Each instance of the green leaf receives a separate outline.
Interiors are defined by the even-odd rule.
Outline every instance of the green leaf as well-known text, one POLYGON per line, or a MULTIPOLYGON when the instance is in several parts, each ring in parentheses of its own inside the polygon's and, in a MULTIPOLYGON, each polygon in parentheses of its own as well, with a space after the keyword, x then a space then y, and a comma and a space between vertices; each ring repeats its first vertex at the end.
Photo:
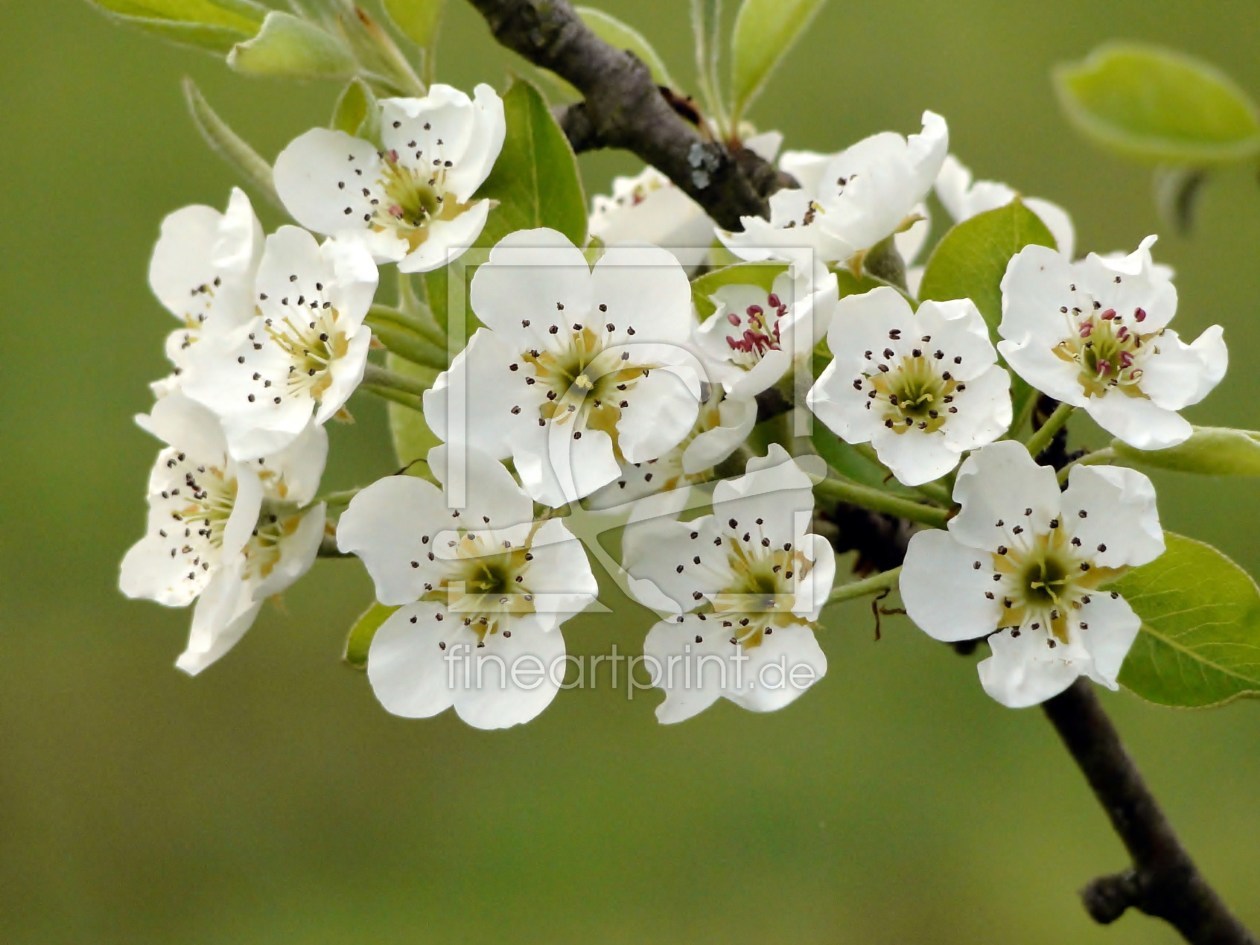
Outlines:
POLYGON ((435 42, 441 21, 444 7, 444 0, 383 0, 384 10, 389 20, 411 41, 423 49, 428 49, 435 42))
POLYGON ((1167 551, 1153 562, 1131 571, 1109 586, 1126 599, 1142 620, 1142 628, 1121 669, 1119 680, 1129 690, 1150 701, 1171 706, 1197 707, 1217 705, 1241 696, 1260 694, 1260 592, 1251 576, 1213 546, 1166 532, 1167 551))
MULTIPOLYGON (((587 237, 587 206, 573 150, 538 90, 525 80, 515 79, 503 97, 506 125, 505 143, 491 173, 475 196, 497 201, 476 244, 488 248, 515 230, 546 227, 558 230, 581 248, 587 237)), ((449 289, 449 269, 461 272, 459 264, 426 274, 425 281, 429 304, 440 325, 448 326, 449 289)), ((467 300, 467 285, 463 297, 467 300)))
MULTIPOLYGON (((958 224, 946 232, 931 254, 926 266, 920 289, 920 299, 941 301, 970 298, 976 305, 989 327, 991 336, 996 343, 996 329, 1001 319, 1001 281, 1011 258, 1025 246, 1031 244, 1055 247, 1056 241, 1041 219, 1016 199, 1006 205, 977 215, 958 224)), ((1018 416, 1033 391, 1022 379, 1013 376, 1011 389, 1014 413, 1018 416)))
POLYGON ((366 670, 369 650, 372 640, 380 626, 397 610, 398 606, 389 606, 374 602, 355 620, 347 636, 342 658, 347 665, 358 670, 366 670))
POLYGON ((656 84, 671 87, 677 87, 660 56, 645 37, 631 26, 603 11, 592 7, 577 6, 575 11, 587 26, 600 38, 612 46, 631 52, 649 67, 656 84))
POLYGON ((240 42, 251 35, 232 28, 180 22, 166 19, 125 17, 111 17, 121 23, 135 27, 172 43, 199 49, 221 55, 226 54, 240 42))
MULTIPOLYGON (((413 474, 431 478, 427 464, 419 461, 425 459, 432 448, 441 442, 427 425, 423 413, 398 403, 392 402, 386 405, 392 442, 397 460, 413 474)), ((422 381, 426 388, 431 387, 439 374, 438 370, 418 365, 390 352, 385 360, 388 370, 422 381)))
POLYGON ((227 64, 236 71, 250 75, 295 78, 348 78, 358 71, 358 63, 344 41, 312 23, 286 12, 274 11, 268 14, 256 36, 236 46, 227 56, 227 64))
POLYGON ((362 79, 354 78, 343 89, 335 105, 330 127, 334 130, 339 130, 356 137, 371 141, 378 140, 379 120, 379 107, 375 95, 362 79))
POLYGON ((979 214, 952 227, 942 238, 933 251, 927 263, 921 285, 920 299, 940 301, 969 298, 975 303, 993 334, 1001 318, 1001 281, 1011 258, 1024 247, 1031 244, 1055 247, 1054 237, 1037 215, 1017 200, 1004 206, 979 214))
POLYGON ((1260 432, 1228 428, 1195 427, 1191 437, 1181 444, 1167 449, 1148 451, 1135 449, 1118 440, 1113 440, 1110 446, 1126 464, 1144 467, 1210 475, 1255 477, 1260 475, 1260 432))
POLYGON ((1255 104, 1245 92, 1211 64, 1171 50, 1144 44, 1105 44, 1079 64, 1063 64, 1055 70, 1054 77, 1059 99, 1070 120, 1094 142, 1126 156, 1148 161, 1198 165, 1238 161, 1260 154, 1260 117, 1255 104))
POLYGON ((269 9, 251 0, 88 0, 107 13, 126 19, 166 21, 231 30, 246 36, 255 35, 269 9))
POLYGON ((824 0, 744 0, 736 16, 732 40, 732 90, 733 114, 737 120, 761 91, 773 71, 821 8, 824 0))
POLYGON ((234 169, 257 193, 266 198, 279 209, 285 209, 275 190, 271 166, 247 143, 236 134, 208 104, 193 81, 186 78, 183 83, 185 98, 194 124, 212 150, 234 169))

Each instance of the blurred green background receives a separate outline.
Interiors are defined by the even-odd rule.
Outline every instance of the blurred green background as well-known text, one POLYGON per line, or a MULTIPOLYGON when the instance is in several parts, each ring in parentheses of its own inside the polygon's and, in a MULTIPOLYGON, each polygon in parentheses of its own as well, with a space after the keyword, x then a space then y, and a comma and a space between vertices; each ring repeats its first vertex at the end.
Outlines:
MULTIPOLYGON (((652 693, 630 700, 610 687, 566 693, 533 725, 503 734, 472 731, 449 714, 423 723, 396 720, 377 707, 363 677, 338 664, 344 631, 371 591, 354 563, 325 561, 222 662, 194 681, 173 670, 189 615, 123 599, 116 590, 117 560, 142 531, 144 482, 157 447, 130 420, 150 402, 145 382, 166 372, 160 342, 172 324, 145 287, 146 261, 163 214, 192 201, 224 206, 232 177, 202 146, 184 113, 177 80, 185 73, 269 157, 300 131, 325 120, 336 88, 239 79, 213 60, 113 26, 78 0, 9 0, 0 13, 4 132, 0 171, 5 361, 0 416, 0 943, 178 943, 505 942, 1174 943, 1173 933, 1140 915, 1095 928, 1074 897, 1087 878, 1125 865, 1124 853, 1040 713, 1004 711, 982 695, 971 664, 894 619, 876 644, 864 604, 836 612, 823 636, 831 674, 791 709, 761 718, 723 704, 679 728, 657 726, 652 693)), ((954 151, 979 174, 1055 200, 1074 211, 1083 249, 1129 249, 1160 226, 1144 171, 1096 153, 1069 129, 1054 104, 1048 69, 1114 36, 1161 41, 1209 58, 1259 95, 1255 0, 1200 5, 1157 0, 850 4, 836 0, 823 12, 752 115, 796 146, 834 150, 878 129, 914 130, 925 106, 949 118, 954 151)), ((1201 866, 1247 922, 1260 928, 1260 706, 1177 713, 1117 693, 1105 701, 1201 866)), ((1194 239, 1163 235, 1156 257, 1178 268, 1183 334, 1222 321, 1238 366, 1193 420, 1257 427, 1260 188, 1241 169, 1209 186, 1194 239)), ((1260 572, 1254 482, 1159 479, 1165 525, 1206 539, 1260 572)), ((440 78, 458 85, 502 81, 511 64, 467 6, 453 1, 441 48, 440 78)), ((357 425, 336 428, 329 486, 362 483, 389 468, 381 407, 356 405, 357 425)), ((624 1, 607 6, 649 34, 678 76, 691 75, 683 5, 624 1)), ((565 628, 571 651, 639 650, 648 614, 624 605, 618 617, 583 617, 565 628)), ((592 190, 634 165, 620 156, 583 158, 592 190)))

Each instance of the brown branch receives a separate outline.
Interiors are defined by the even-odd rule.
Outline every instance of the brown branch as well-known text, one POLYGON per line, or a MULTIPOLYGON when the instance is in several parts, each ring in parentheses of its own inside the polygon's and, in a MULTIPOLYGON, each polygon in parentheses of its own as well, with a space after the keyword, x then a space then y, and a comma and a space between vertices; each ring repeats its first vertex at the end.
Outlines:
POLYGON ((1130 907, 1170 923, 1190 945, 1257 945, 1257 941, 1231 912, 1197 869, 1124 748, 1089 681, 1080 678, 1068 690, 1045 703, 1042 707, 1082 772, 1132 858, 1132 868, 1093 880, 1081 893, 1084 904, 1091 917, 1103 925, 1117 919, 1130 907))
POLYGON ((538 66, 550 70, 577 88, 585 100, 562 111, 561 126, 577 151, 609 146, 629 150, 666 175, 706 210, 717 224, 727 229, 741 229, 740 216, 767 216, 767 196, 782 184, 775 168, 747 149, 738 148, 733 152, 685 118, 655 83, 648 68, 639 59, 600 40, 580 19, 566 0, 469 0, 488 23, 497 41, 538 66))

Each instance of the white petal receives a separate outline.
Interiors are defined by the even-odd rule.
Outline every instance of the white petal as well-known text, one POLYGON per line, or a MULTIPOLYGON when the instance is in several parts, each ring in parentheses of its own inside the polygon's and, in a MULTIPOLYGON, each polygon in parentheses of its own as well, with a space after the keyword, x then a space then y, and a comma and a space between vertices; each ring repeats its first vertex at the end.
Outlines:
POLYGON ((792 608, 793 613, 812 622, 817 620, 822 609, 826 604, 833 586, 835 574, 835 554, 829 542, 821 536, 811 534, 804 536, 800 546, 801 550, 813 565, 805 575, 799 575, 794 579, 796 595, 792 608))
POLYGON ((552 702, 562 683, 566 666, 564 640, 560 629, 547 631, 540 629, 534 619, 527 617, 510 621, 510 638, 505 632, 487 635, 484 647, 473 649, 467 658, 472 686, 465 685, 454 699, 455 711, 467 723, 482 730, 504 728, 531 721, 552 702))
POLYGON ((304 133, 288 145, 277 158, 274 167, 274 179, 277 192, 286 208, 302 226, 323 234, 352 233, 368 229, 363 217, 372 213, 371 199, 380 197, 376 190, 381 164, 377 149, 370 143, 342 132, 316 128, 304 133), (362 194, 363 188, 369 189, 369 195, 362 194))
POLYGON ((582 544, 565 527, 562 520, 552 519, 542 524, 534 535, 530 548, 533 558, 524 582, 533 595, 539 621, 548 631, 562 621, 554 618, 579 613, 594 601, 598 592, 598 584, 582 544))
POLYGON ((1228 365, 1228 352, 1223 339, 1223 329, 1218 325, 1207 328, 1191 345, 1185 345, 1174 331, 1165 331, 1154 343, 1155 350, 1147 354, 1141 363, 1142 374, 1139 387, 1157 406, 1167 409, 1177 410, 1200 402, 1213 390, 1223 377, 1228 365))
POLYGON ((1061 646, 1051 649, 1048 645, 1050 638, 1045 630, 1035 631, 1025 628, 1004 630, 989 637, 992 655, 977 666, 983 689, 999 703, 1011 708, 1023 708, 1041 703, 1067 689, 1080 674, 1081 665, 1056 655, 1061 646))
POLYGON ((1091 305, 1091 300, 1079 296, 1081 291, 1080 277, 1067 257, 1047 247, 1029 245, 1020 250, 1009 262, 1001 283, 1003 312, 998 331, 1002 338, 1025 344, 1031 339, 1051 348, 1065 337, 1068 325, 1059 308, 1091 305), (1078 292, 1071 291, 1076 284, 1078 292))
POLYGON ((699 379, 694 370, 686 368, 658 367, 638 380, 633 391, 634 399, 621 412, 617 425, 620 449, 628 462, 639 463, 658 458, 679 444, 694 427, 699 409, 699 379))
POLYGON ((1022 444, 1012 441, 1002 441, 985 446, 970 454, 960 468, 953 495, 963 508, 948 524, 949 532, 960 542, 976 549, 992 549, 1009 540, 1010 529, 1018 524, 1033 533, 1047 530, 1049 521, 1059 515, 1060 495, 1054 469, 1035 464, 1022 444))
POLYGON ((497 332, 478 328, 464 350, 452 360, 450 368, 441 374, 423 396, 424 417, 429 427, 443 442, 460 441, 499 460, 511 455, 511 441, 523 426, 536 427, 542 395, 524 381, 535 376, 532 368, 520 361, 520 350, 509 346, 497 332), (517 371, 510 370, 512 363, 517 365, 517 371), (514 407, 522 408, 516 413, 511 412, 514 407))
POLYGON ((811 480, 796 460, 788 456, 781 446, 772 443, 766 457, 749 461, 745 475, 733 480, 722 480, 716 485, 713 495, 714 516, 721 523, 733 519, 738 523, 731 528, 767 537, 772 545, 797 544, 808 531, 814 505, 811 480))
POLYGON ((715 541, 722 535, 712 515, 689 522, 681 522, 666 518, 650 519, 628 525, 623 540, 622 565, 632 578, 629 588, 636 600, 658 611, 679 613, 695 609, 731 582, 731 570, 725 547, 715 541))
POLYGON ((761 645, 743 650, 748 658, 741 676, 724 694, 735 704, 752 711, 765 712, 778 710, 793 702, 827 672, 827 661, 811 627, 794 624, 787 626, 773 626, 763 635, 761 645))
POLYGON ((405 604, 416 600, 425 592, 424 584, 434 580, 435 568, 429 562, 433 535, 446 526, 451 517, 442 495, 434 485, 416 477, 402 475, 383 478, 361 490, 341 516, 337 531, 338 549, 359 555, 374 583, 377 599, 386 604, 405 604))
POLYGON ((1079 364, 1058 357, 1053 350, 1053 346, 1036 338, 1026 337, 1019 341, 1005 340, 998 343, 997 348, 1011 370, 1036 389, 1061 402, 1080 407, 1085 406, 1087 399, 1081 385, 1079 364))
POLYGON ((584 321, 591 309, 591 275, 584 256, 564 235, 549 229, 515 231, 503 239, 490 252, 488 262, 479 267, 472 280, 470 290, 471 307, 483 324, 499 333, 523 350, 539 339, 546 339, 548 326, 555 325, 568 328, 575 320, 584 321), (530 321, 529 327, 522 327, 522 320, 530 321))
POLYGON ((1075 229, 1070 216, 1066 210, 1053 202, 1040 198, 1030 197, 1024 199, 1025 205, 1040 218, 1055 239, 1058 251, 1069 259, 1075 258, 1075 229))
POLYGON ((608 247, 591 272, 591 299, 596 306, 607 306, 591 316, 595 324, 611 324, 616 327, 609 333, 610 344, 627 344, 646 341, 685 345, 689 342, 692 322, 691 288, 685 272, 672 254, 656 246, 613 245, 608 247))
POLYGON ((960 459, 960 451, 951 445, 942 431, 922 431, 912 428, 899 433, 879 425, 871 437, 871 443, 879 458, 903 485, 914 486, 934 481, 955 467, 960 459))
POLYGON ((659 622, 652 627, 644 641, 644 660, 654 686, 665 691, 665 701, 655 709, 658 720, 665 724, 677 723, 692 717, 709 707, 721 696, 733 677, 734 669, 728 657, 736 649, 730 645, 718 622, 711 618, 703 620, 697 615, 688 615, 680 621, 676 618, 659 622))
POLYGON ((991 557, 961 544, 950 534, 939 529, 917 532, 910 540, 900 579, 900 593, 909 617, 929 636, 947 642, 974 639, 992 632, 1001 620, 1003 606, 1000 600, 985 597, 993 589, 991 557), (981 568, 975 568, 976 560, 981 562, 981 568))
POLYGON ((241 557, 229 568, 220 570, 201 595, 194 610, 189 639, 185 650, 176 660, 176 667, 190 675, 196 675, 222 657, 239 641, 255 620, 262 605, 248 591, 244 576, 245 559, 241 557))
POLYGON ((521 436, 513 441, 513 459, 522 484, 535 501, 554 507, 559 507, 588 495, 617 478, 620 472, 610 437, 601 430, 587 428, 578 440, 569 426, 549 423, 544 427, 524 427, 521 436))
POLYGON ((328 435, 324 427, 311 423, 288 447, 253 463, 268 496, 302 505, 312 501, 318 490, 328 454, 328 435))
POLYGON ((281 593, 290 587, 313 566, 325 533, 326 509, 324 504, 320 503, 302 514, 295 528, 283 538, 279 547, 280 557, 271 570, 252 590, 252 598, 259 600, 281 593))
POLYGON ((443 486, 447 508, 460 510, 467 526, 474 529, 501 529, 533 521, 533 503, 504 466, 488 455, 457 442, 452 445, 435 447, 428 455, 428 465, 443 486))
POLYGON ((1138 566, 1152 561, 1164 551, 1165 544, 1157 510, 1155 490, 1150 480, 1137 470, 1110 466, 1078 466, 1071 471, 1068 486, 1062 495, 1063 525, 1069 535, 1081 540, 1080 551, 1098 566, 1107 567, 1138 566))
POLYGON ((1087 672, 1096 682, 1116 690, 1118 673, 1141 627, 1141 620, 1123 598, 1106 593, 1098 593, 1091 596, 1074 615, 1078 618, 1078 631, 1082 642, 1092 656, 1092 665, 1087 672), (1079 623, 1088 624, 1084 630, 1079 627, 1079 623))
POLYGON ((966 390, 954 394, 954 403, 959 413, 949 416, 942 430, 947 443, 959 454, 991 442, 1007 431, 1012 421, 1012 405, 1009 391, 1010 379, 1006 371, 997 365, 992 365, 982 374, 967 381, 966 390))
POLYGON ((399 271, 404 273, 427 272, 447 265, 475 244, 483 229, 491 206, 489 200, 482 200, 474 203, 453 219, 434 219, 428 223, 426 239, 413 251, 403 258, 398 265, 399 271))
MULTIPOLYGON (((750 435, 756 421, 757 405, 755 400, 729 397, 723 397, 718 408, 718 421, 716 425, 699 432, 687 446, 682 457, 683 471, 688 475, 694 475, 712 468, 732 454, 750 435)), ((701 410, 710 411, 711 407, 707 405, 701 410)))
POLYGON ((988 329, 979 311, 970 299, 948 301, 924 301, 915 314, 917 337, 931 335, 930 347, 947 352, 951 359, 962 358, 961 363, 951 363, 949 369, 956 379, 967 382, 984 372, 997 361, 997 354, 990 340, 988 329))
POLYGON ((1103 428, 1136 449, 1157 450, 1177 445, 1189 438, 1193 431, 1192 426, 1176 412, 1165 409, 1142 397, 1132 397, 1118 391, 1110 391, 1099 397, 1090 397, 1085 406, 1086 412, 1103 428))
POLYGON ((393 714, 410 718, 430 717, 450 706, 461 687, 464 661, 477 642, 476 634, 462 625, 461 621, 450 616, 437 604, 422 602, 402 606, 379 627, 370 644, 367 668, 368 679, 378 700, 385 709, 393 714))

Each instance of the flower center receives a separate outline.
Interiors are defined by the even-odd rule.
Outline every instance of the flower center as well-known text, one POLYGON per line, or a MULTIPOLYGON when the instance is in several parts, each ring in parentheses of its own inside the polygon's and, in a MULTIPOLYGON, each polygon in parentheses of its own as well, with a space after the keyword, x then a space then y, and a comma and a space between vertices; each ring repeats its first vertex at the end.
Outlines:
POLYGON ((264 501, 258 521, 244 549, 247 578, 259 579, 268 577, 282 556, 282 542, 296 531, 301 522, 301 515, 297 513, 297 507, 291 503, 280 503, 264 501))
POLYGON ((725 336, 732 354, 731 359, 735 364, 745 367, 752 367, 760 361, 767 351, 780 350, 780 320, 786 315, 788 307, 776 293, 769 293, 765 306, 754 304, 747 306, 742 316, 734 311, 726 315, 727 320, 736 330, 735 334, 725 336))
POLYGON ((521 360, 533 368, 533 375, 526 378, 528 384, 543 384, 545 401, 539 408, 539 425, 572 423, 574 439, 580 438, 582 428, 598 429, 609 435, 617 450, 617 426, 622 410, 628 406, 625 396, 640 378, 648 376, 649 366, 629 364, 629 350, 618 351, 606 348, 601 337, 590 327, 576 326, 566 346, 545 351, 533 349, 522 354, 521 360))
POLYGON ((1143 347, 1160 332, 1141 334, 1128 323, 1140 324, 1147 316, 1141 307, 1134 309, 1131 319, 1127 319, 1112 308, 1101 310, 1101 305, 1095 301, 1093 310, 1088 313, 1078 308, 1069 309, 1065 306, 1060 310, 1070 322, 1069 335, 1053 349, 1058 357, 1079 365, 1079 379, 1086 396, 1099 396, 1114 388, 1131 395, 1140 395, 1137 385, 1142 375, 1139 363, 1143 347))
MULTIPOLYGON (((931 335, 924 335, 908 352, 888 347, 879 352, 868 350, 863 356, 872 365, 853 380, 854 389, 867 393, 866 409, 882 413, 884 426, 899 434, 914 429, 928 433, 938 431, 957 410, 954 401, 957 394, 966 391, 966 384, 957 380, 949 369, 962 364, 962 356, 948 357, 943 349, 931 347, 931 335)), ((901 330, 889 331, 889 339, 901 349, 901 330)))
POLYGON ((458 216, 466 207, 449 198, 444 186, 449 161, 435 160, 431 167, 419 167, 400 161, 398 152, 392 150, 381 154, 382 163, 379 182, 384 199, 372 198, 373 213, 370 219, 373 229, 379 231, 392 230, 407 241, 412 252, 428 238, 428 226, 435 219, 448 220, 458 216))
MULTIPOLYGON (((306 394, 318 401, 333 381, 330 368, 333 361, 346 355, 348 348, 348 339, 336 324, 340 313, 325 302, 326 307, 310 309, 310 321, 301 321, 292 314, 287 314, 280 320, 269 318, 265 320, 264 326, 271 341, 287 355, 290 361, 285 382, 286 393, 293 395, 306 394)), ((271 380, 263 380, 264 387, 271 387, 271 380)), ((254 334, 250 333, 250 341, 254 340, 254 334)), ((256 373, 255 380, 261 379, 256 373)))
MULTIPOLYGON (((1070 623, 1072 616, 1098 587, 1119 575, 1115 569, 1094 566, 1081 548, 1079 539, 1068 537, 1056 519, 1051 522, 1049 532, 1029 536, 1019 524, 1010 530, 1012 545, 999 545, 990 556, 995 588, 985 597, 1002 601, 1005 611, 998 625, 1018 629, 1046 630, 1054 640, 1067 644, 1070 637, 1070 623)), ((976 561, 975 566, 979 571, 985 567, 984 561, 976 561)))
POLYGON ((742 541, 732 536, 726 540, 732 582, 712 597, 713 613, 724 617, 722 626, 732 632, 732 641, 750 649, 760 646, 775 627, 808 623, 791 612, 796 598, 796 582, 809 573, 812 565, 799 551, 793 551, 791 547, 775 549, 754 545, 746 539, 742 541))
POLYGON ((448 611, 456 615, 482 639, 495 632, 511 633, 501 624, 505 617, 517 616, 535 612, 534 596, 526 584, 526 577, 533 557, 529 550, 529 541, 533 536, 532 530, 529 537, 520 547, 508 547, 506 542, 497 543, 491 536, 466 532, 448 542, 449 555, 444 561, 446 574, 433 586, 427 584, 424 599, 444 604, 448 611))

